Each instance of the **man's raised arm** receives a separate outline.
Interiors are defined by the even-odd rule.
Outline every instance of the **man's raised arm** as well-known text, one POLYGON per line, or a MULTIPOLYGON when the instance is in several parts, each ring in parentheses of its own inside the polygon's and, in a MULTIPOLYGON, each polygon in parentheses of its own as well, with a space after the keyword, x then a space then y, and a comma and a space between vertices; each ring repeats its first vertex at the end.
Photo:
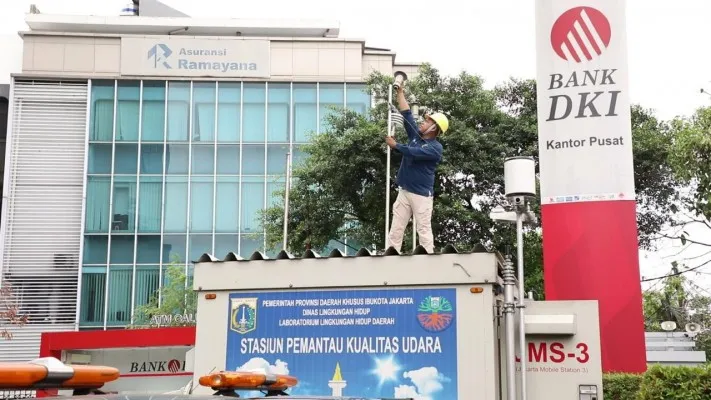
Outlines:
POLYGON ((405 96, 403 87, 402 86, 398 88, 397 92, 397 96, 398 106, 400 111, 410 110, 410 108, 405 96))
POLYGON ((397 95, 398 107, 400 112, 403 116, 404 122, 404 127, 410 141, 413 140, 419 136, 419 131, 418 127, 405 96, 403 87, 401 86, 397 91, 397 95))

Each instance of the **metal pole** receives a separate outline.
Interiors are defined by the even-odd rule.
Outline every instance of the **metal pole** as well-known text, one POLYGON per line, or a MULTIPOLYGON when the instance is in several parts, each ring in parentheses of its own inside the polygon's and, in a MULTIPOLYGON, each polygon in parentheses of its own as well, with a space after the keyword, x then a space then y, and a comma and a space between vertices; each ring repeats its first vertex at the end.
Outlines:
POLYGON ((518 274, 519 296, 519 342, 521 357, 521 400, 526 400, 527 396, 526 393, 527 387, 526 382, 527 360, 527 352, 525 328, 525 306, 524 302, 525 298, 524 277, 524 259, 523 252, 524 248, 523 235, 523 221, 526 209, 517 209, 517 219, 516 223, 517 235, 517 254, 518 274))
MULTIPOLYGON (((413 209, 412 218, 412 222, 413 220, 412 227, 413 231, 412 236, 413 236, 412 241, 412 245, 413 253, 417 245, 417 233, 416 216, 413 209)), ((419 107, 416 102, 417 101, 415 96, 411 94, 412 101, 411 110, 416 121, 420 120, 419 119, 419 107)))
POLYGON ((283 250, 287 252, 288 234, 288 228, 289 206, 290 178, 291 180, 291 152, 286 152, 286 172, 285 195, 284 213, 283 230, 283 250))
MULTIPOLYGON (((387 146, 386 171, 386 181, 385 196, 386 200, 385 219, 385 236, 384 249, 387 249, 388 245, 388 234, 390 222, 390 172, 391 150, 389 146, 387 146)), ((388 105, 387 110, 388 114, 387 127, 388 135, 392 137, 392 132, 391 128, 392 122, 392 114, 390 108, 392 101, 392 91, 393 85, 388 85, 388 105)))
POLYGON ((412 240, 413 252, 416 247, 417 243, 417 239, 416 222, 416 217, 414 211, 412 214, 412 218, 413 224, 412 222, 413 229, 412 240))
MULTIPOLYGON (((515 384, 516 378, 515 343, 515 329, 514 325, 515 301, 514 293, 515 279, 515 271, 510 256, 507 255, 504 264, 503 278, 504 282, 504 307, 503 311, 505 318, 505 331, 507 355, 507 372, 506 377, 507 395, 506 400, 516 400, 516 388, 515 384)), ((524 359, 523 353, 520 359, 524 359)))

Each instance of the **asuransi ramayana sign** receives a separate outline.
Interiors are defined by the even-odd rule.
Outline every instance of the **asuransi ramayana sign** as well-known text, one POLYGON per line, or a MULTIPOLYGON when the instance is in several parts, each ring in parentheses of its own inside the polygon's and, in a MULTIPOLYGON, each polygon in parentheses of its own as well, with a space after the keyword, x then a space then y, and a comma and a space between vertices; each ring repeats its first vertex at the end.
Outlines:
POLYGON ((165 36, 147 38, 125 37, 121 39, 121 76, 168 76, 191 77, 221 77, 270 78, 270 41, 262 39, 240 38, 219 39, 177 38, 165 36))
POLYGON ((554 2, 537 1, 537 87, 541 196, 542 204, 587 201, 634 200, 634 185, 628 80, 627 44, 624 2, 610 1, 597 1, 594 7, 586 6, 577 0, 566 0, 554 2))

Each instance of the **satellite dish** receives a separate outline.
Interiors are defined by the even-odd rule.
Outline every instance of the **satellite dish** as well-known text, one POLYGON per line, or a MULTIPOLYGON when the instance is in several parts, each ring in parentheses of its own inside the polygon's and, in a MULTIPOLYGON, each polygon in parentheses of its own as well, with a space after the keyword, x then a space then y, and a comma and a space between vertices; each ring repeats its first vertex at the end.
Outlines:
POLYGON ((676 329, 678 327, 677 326, 676 322, 672 321, 665 321, 661 323, 661 328, 665 331, 672 331, 676 329))
POLYGON ((697 333, 701 331, 702 327, 700 324, 696 323, 689 323, 685 325, 685 331, 688 333, 697 333))

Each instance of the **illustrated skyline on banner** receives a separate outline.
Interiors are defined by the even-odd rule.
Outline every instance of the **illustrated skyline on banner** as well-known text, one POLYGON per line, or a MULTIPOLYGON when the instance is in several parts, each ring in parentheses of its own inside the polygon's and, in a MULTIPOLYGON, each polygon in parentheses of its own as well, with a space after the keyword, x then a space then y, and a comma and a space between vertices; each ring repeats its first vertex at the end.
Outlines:
MULTIPOLYGON (((397 398, 415 398, 419 400, 437 400, 440 396, 448 398, 441 393, 445 383, 451 382, 450 378, 441 373, 436 367, 428 366, 413 370, 406 370, 394 360, 395 357, 373 357, 375 368, 358 373, 362 376, 371 375, 375 378, 383 381, 380 391, 374 391, 379 386, 353 386, 359 382, 351 380, 352 376, 342 375, 345 386, 342 395, 387 395, 397 398)), ((271 362, 261 357, 254 357, 235 370, 240 371, 256 371, 277 374, 294 374, 298 379, 298 373, 289 369, 287 362, 277 359, 271 362)), ((322 395, 329 392, 328 382, 313 382, 300 380, 297 391, 291 391, 292 394, 309 395, 322 395)), ((258 396, 259 392, 248 393, 244 392, 246 396, 253 395, 258 396)))

